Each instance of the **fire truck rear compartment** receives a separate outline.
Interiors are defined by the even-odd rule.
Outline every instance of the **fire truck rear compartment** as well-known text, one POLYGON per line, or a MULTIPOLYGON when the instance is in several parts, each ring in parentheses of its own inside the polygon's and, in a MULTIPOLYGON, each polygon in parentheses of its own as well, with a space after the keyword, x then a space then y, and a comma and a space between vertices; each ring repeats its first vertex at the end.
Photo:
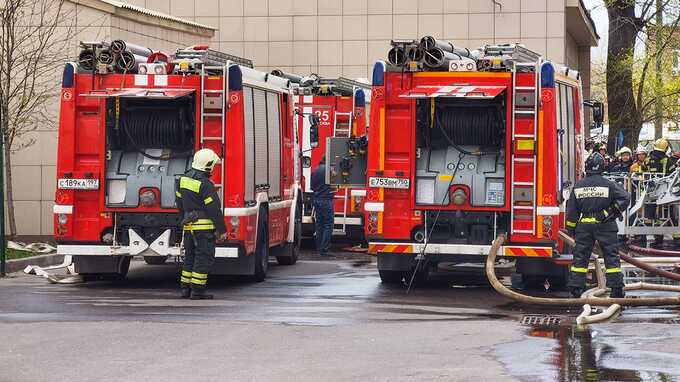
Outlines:
POLYGON ((174 184, 176 177, 182 174, 188 168, 194 145, 195 127, 194 113, 195 109, 193 96, 186 96, 175 99, 136 99, 120 98, 118 106, 115 99, 109 99, 107 103, 107 121, 106 126, 107 148, 106 175, 106 207, 131 208, 156 206, 165 209, 172 209, 175 205, 175 195, 174 184))
MULTIPOLYGON (((127 208, 129 212, 116 212, 116 242, 125 245, 129 244, 128 229, 132 229, 148 243, 152 242, 167 229, 171 229, 170 245, 176 245, 180 240, 178 231, 179 217, 176 212, 146 212, 137 208, 158 208, 171 210, 175 208, 175 179, 189 168, 194 146, 195 126, 195 105, 193 95, 170 99, 131 98, 107 99, 106 137, 107 143, 106 178, 106 188, 105 205, 110 208, 127 208)), ((102 232, 102 237, 113 231, 112 227, 102 232)))
MULTIPOLYGON (((506 134, 505 99, 503 94, 491 100, 480 100, 461 98, 426 98, 416 100, 416 182, 415 206, 442 207, 428 212, 428 231, 432 230, 430 241, 438 243, 479 244, 488 244, 493 238, 494 233, 504 231, 509 218, 508 214, 494 211, 482 211, 474 209, 504 208, 505 202, 506 177, 505 170, 506 134), (437 220, 434 231, 432 225, 437 220)), ((416 227, 412 236, 417 241, 422 241, 423 227, 416 227)))

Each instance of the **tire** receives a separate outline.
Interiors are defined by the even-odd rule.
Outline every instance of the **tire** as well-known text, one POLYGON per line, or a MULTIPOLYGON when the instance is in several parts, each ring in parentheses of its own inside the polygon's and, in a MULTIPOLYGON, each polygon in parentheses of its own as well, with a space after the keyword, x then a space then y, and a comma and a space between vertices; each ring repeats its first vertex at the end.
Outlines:
POLYGON ((128 273, 132 257, 130 256, 126 256, 121 260, 120 271, 120 272, 114 274, 114 280, 117 281, 121 281, 125 279, 128 273))
POLYGON ((301 206, 297 205, 294 226, 294 233, 293 242, 285 244, 278 249, 282 256, 275 256, 279 265, 284 265, 286 266, 293 265, 298 261, 301 243, 302 225, 302 219, 301 206))
POLYGON ((255 254, 255 269, 252 278, 254 282, 261 282, 265 280, 268 269, 269 251, 269 239, 268 216, 267 209, 262 208, 259 213, 255 254))
POLYGON ((160 265, 164 264, 167 260, 167 257, 157 256, 145 256, 144 259, 145 263, 151 265, 160 265))
POLYGON ((132 256, 122 256, 118 265, 118 269, 116 272, 98 273, 79 273, 85 281, 96 281, 101 280, 118 282, 119 281, 123 281, 126 277, 128 273, 132 256))
POLYGON ((406 272, 400 271, 378 270, 380 278, 382 283, 387 284, 398 284, 402 283, 403 278, 406 276, 406 272))
MULTIPOLYGON (((413 279, 413 284, 417 286, 422 286, 426 284, 429 277, 430 271, 430 267, 426 265, 422 265, 421 269, 419 269, 416 273, 414 278, 413 279)), ((407 283, 411 281, 412 274, 408 273, 406 275, 407 279, 407 283)))

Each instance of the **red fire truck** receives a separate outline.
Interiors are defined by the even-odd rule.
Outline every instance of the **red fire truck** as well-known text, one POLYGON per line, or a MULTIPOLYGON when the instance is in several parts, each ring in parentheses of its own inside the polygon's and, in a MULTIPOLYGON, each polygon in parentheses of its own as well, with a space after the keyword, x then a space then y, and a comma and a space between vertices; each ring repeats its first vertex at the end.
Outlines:
MULTIPOLYGON (((442 47, 444 60, 433 63, 403 60, 392 65, 379 60, 374 66, 367 171, 367 199, 364 205, 369 253, 377 255, 379 273, 383 282, 400 282, 407 273, 421 279, 441 263, 454 264, 480 262, 489 251, 492 240, 500 233, 507 233, 508 240, 501 253, 516 259, 516 269, 526 282, 544 282, 547 277, 564 280, 569 259, 558 242, 558 230, 564 226, 564 208, 570 187, 581 176, 583 145, 583 116, 580 81, 577 72, 553 64, 519 45, 490 45, 473 52, 436 41, 436 47, 442 47)), ((423 47, 416 42, 392 41, 397 56, 423 47)))
MULTIPOLYGON (((333 137, 364 137, 367 132, 367 112, 366 101, 370 85, 344 78, 321 78, 317 76, 301 77, 276 71, 272 73, 291 79, 294 84, 294 93, 296 97, 296 106, 298 113, 298 131, 302 157, 303 213, 303 237, 311 237, 314 232, 313 207, 311 184, 311 174, 318 166, 327 149, 327 139, 333 137), (318 122, 313 125, 308 117, 312 115, 316 116, 318 122)), ((363 240, 363 211, 362 206, 366 193, 365 187, 357 187, 351 188, 344 185, 336 192, 334 204, 335 217, 333 235, 345 235, 353 239, 363 240)))
POLYGON ((212 148, 223 160, 213 171, 212 178, 223 202, 228 241, 218 246, 213 273, 250 275, 260 281, 266 276, 269 255, 274 255, 281 264, 292 264, 296 262, 301 231, 301 206, 299 186, 299 152, 293 127, 293 101, 289 80, 251 69, 249 61, 203 48, 176 52, 173 68, 166 63, 139 64, 136 74, 107 73, 105 69, 84 70, 73 62, 65 65, 62 83, 57 172, 58 186, 54 210, 55 236, 60 254, 73 256, 76 272, 86 275, 125 275, 132 256, 143 256, 148 263, 161 263, 172 257, 181 257, 181 239, 180 218, 175 207, 175 180, 190 167, 193 151, 202 148, 212 148))

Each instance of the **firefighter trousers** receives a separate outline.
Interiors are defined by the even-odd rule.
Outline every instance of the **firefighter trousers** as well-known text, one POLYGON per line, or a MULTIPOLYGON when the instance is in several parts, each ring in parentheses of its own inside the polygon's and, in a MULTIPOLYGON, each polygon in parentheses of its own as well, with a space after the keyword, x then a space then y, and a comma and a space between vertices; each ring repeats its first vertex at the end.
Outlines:
POLYGON ((606 283, 608 288, 620 288, 624 287, 623 277, 620 266, 620 258, 618 254, 618 239, 617 232, 610 229, 603 229, 603 224, 597 223, 579 223, 576 229, 575 239, 576 243, 574 251, 574 261, 571 267, 570 278, 568 286, 572 288, 585 288, 586 278, 589 262, 595 243, 598 242, 602 250, 606 269, 606 283))
POLYGON ((333 199, 324 199, 314 198, 315 220, 315 238, 317 251, 322 255, 328 254, 331 247, 331 239, 333 231, 334 220, 333 199))
POLYGON ((190 287, 194 289, 206 288, 207 284, 208 275, 215 261, 216 236, 213 230, 199 230, 194 232, 184 231, 184 245, 185 253, 183 266, 180 280, 183 287, 190 287))

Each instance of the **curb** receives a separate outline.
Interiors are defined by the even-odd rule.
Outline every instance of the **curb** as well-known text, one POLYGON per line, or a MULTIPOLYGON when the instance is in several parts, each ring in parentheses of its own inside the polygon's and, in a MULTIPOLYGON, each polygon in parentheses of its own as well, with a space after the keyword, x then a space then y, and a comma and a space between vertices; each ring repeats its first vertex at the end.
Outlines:
POLYGON ((45 255, 38 255, 20 259, 10 260, 6 261, 6 272, 11 273, 23 271, 27 266, 32 265, 43 267, 60 264, 64 261, 64 255, 52 254, 47 254, 45 255))

